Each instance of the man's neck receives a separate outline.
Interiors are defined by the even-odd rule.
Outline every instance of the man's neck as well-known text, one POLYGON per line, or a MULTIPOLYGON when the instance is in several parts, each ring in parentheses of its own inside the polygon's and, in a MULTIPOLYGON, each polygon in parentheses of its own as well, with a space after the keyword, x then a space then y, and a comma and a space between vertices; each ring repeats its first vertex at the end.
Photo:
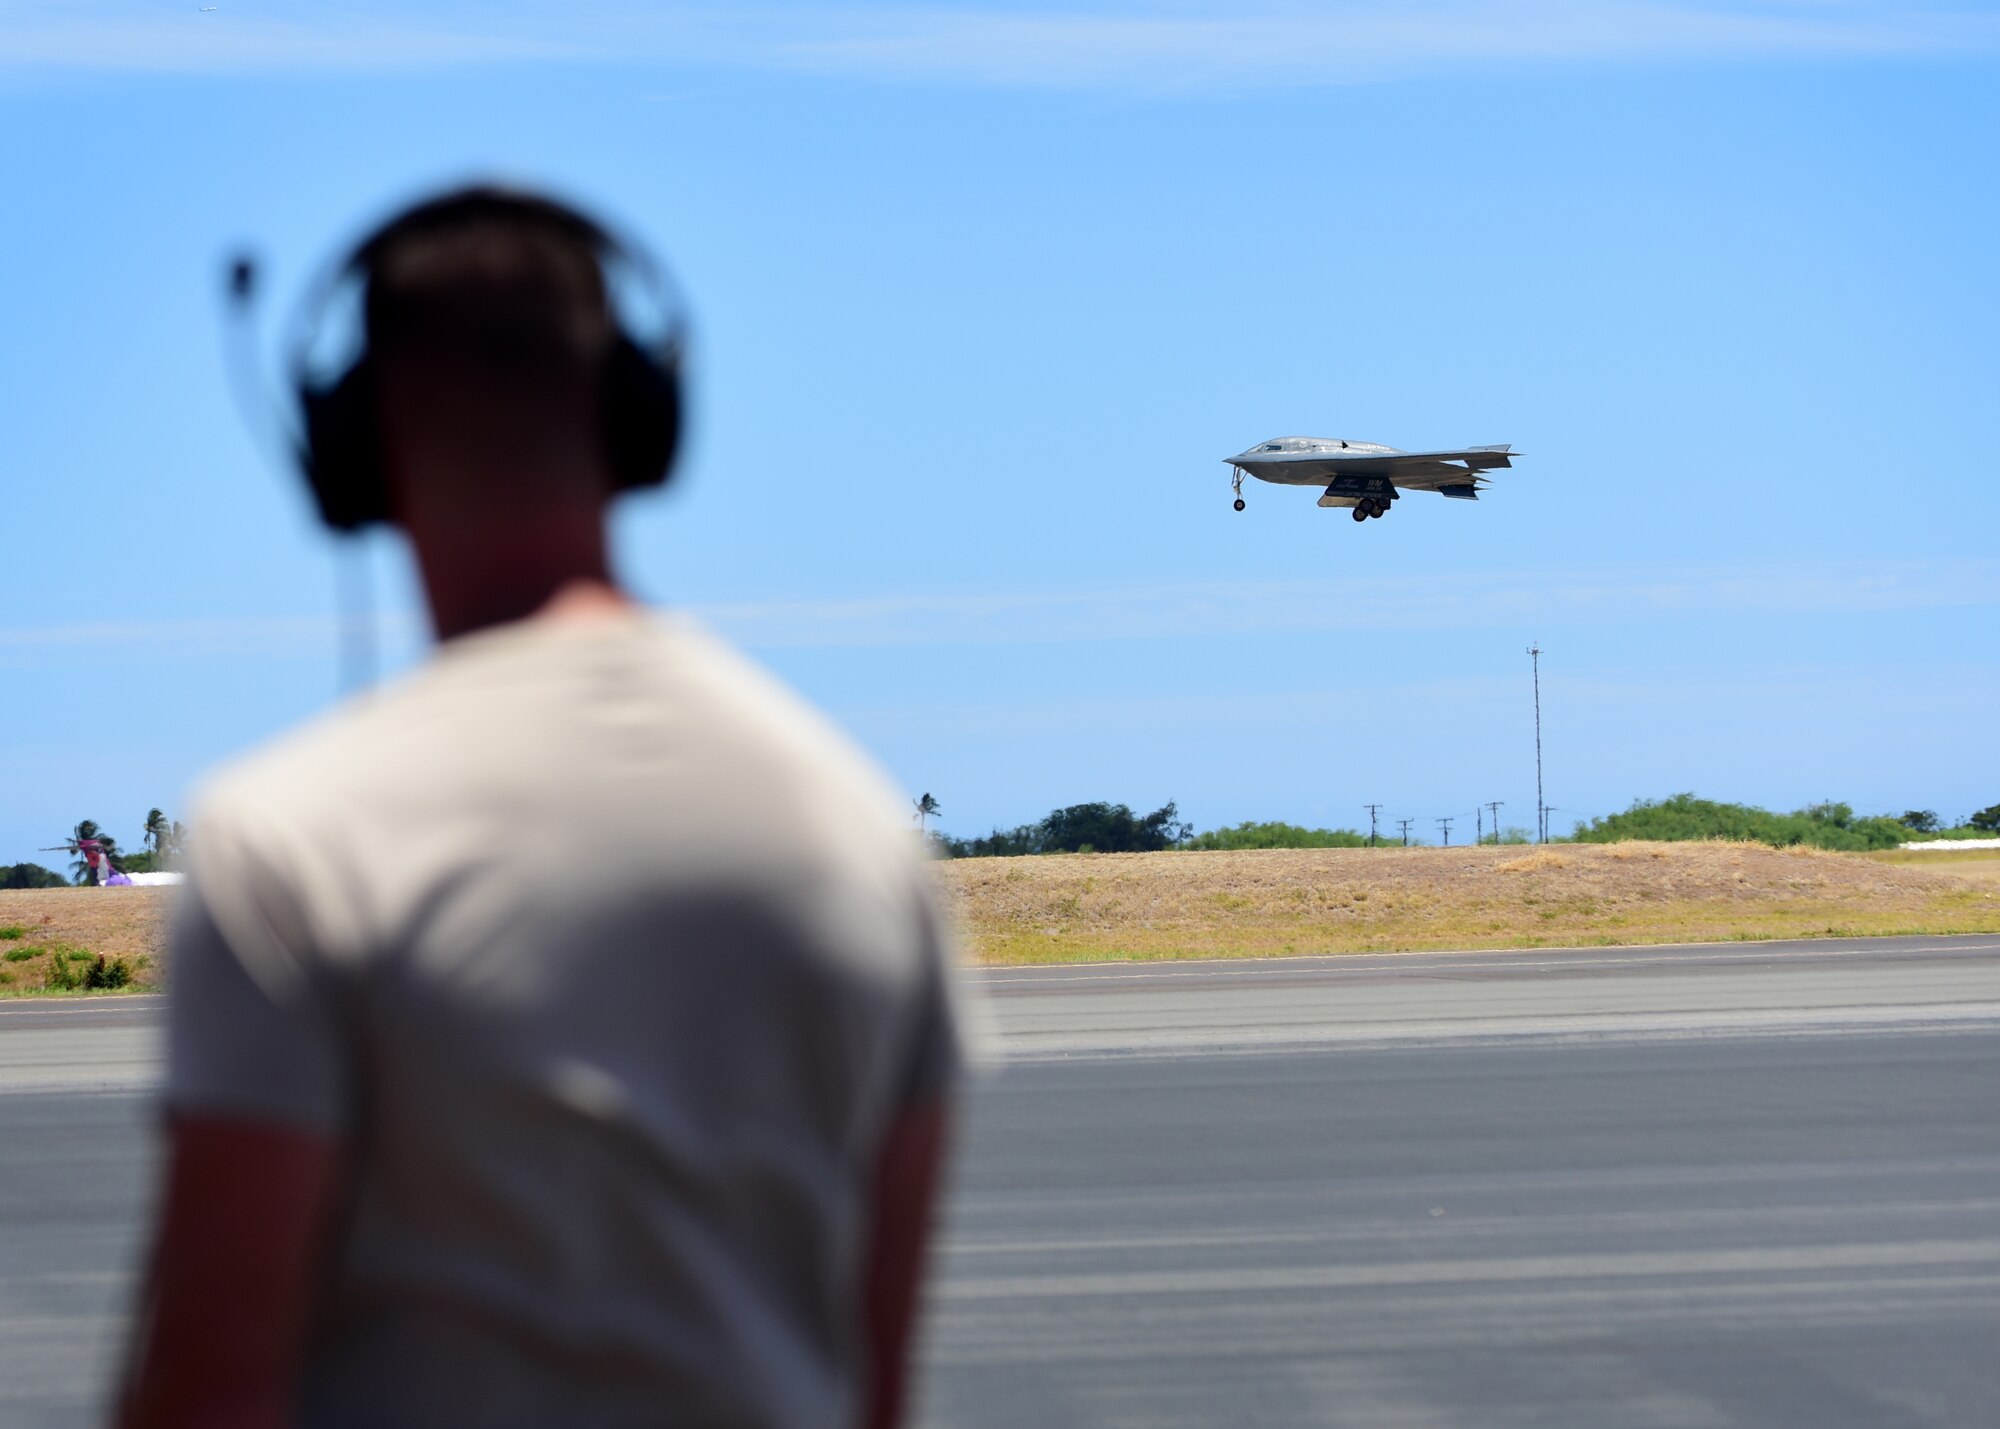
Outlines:
POLYGON ((493 626, 529 619, 590 620, 628 611, 632 604, 610 570, 601 511, 560 509, 538 512, 533 519, 498 520, 477 513, 450 525, 412 522, 409 532, 418 560, 436 636, 441 642, 493 626))

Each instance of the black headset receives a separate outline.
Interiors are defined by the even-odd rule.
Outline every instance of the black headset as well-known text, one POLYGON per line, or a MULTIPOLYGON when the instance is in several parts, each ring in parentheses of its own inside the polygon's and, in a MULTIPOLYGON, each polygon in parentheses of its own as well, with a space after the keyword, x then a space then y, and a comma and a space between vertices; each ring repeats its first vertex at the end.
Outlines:
POLYGON ((331 294, 342 285, 368 286, 383 256, 413 236, 491 218, 537 225, 590 252, 603 276, 608 301, 612 301, 614 270, 633 272, 663 309, 664 330, 652 341, 643 341, 617 316, 602 375, 603 437, 615 491, 663 485, 671 474, 682 425, 682 365, 685 325, 680 305, 656 268, 642 255, 591 218, 550 198, 491 186, 476 186, 445 193, 403 212, 363 239, 315 290, 298 330, 289 371, 302 422, 294 454, 327 526, 346 533, 390 519, 374 361, 364 344, 345 370, 329 378, 314 374, 311 355, 331 294))

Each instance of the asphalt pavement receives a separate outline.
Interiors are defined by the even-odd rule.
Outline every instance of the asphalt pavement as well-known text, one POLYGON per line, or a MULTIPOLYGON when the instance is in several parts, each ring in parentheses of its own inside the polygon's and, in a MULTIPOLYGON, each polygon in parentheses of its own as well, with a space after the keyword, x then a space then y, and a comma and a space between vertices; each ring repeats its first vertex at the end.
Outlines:
MULTIPOLYGON (((1002 1065, 976 1080, 926 1333, 921 1420, 937 1429, 1008 1425, 1725 1426, 1977 1425, 2000 1416, 2000 938, 1957 938, 999 970, 979 972, 1002 1065)), ((0 1003, 0 1425, 39 1429, 84 1425, 120 1337, 148 1171, 157 1003, 0 1003)))

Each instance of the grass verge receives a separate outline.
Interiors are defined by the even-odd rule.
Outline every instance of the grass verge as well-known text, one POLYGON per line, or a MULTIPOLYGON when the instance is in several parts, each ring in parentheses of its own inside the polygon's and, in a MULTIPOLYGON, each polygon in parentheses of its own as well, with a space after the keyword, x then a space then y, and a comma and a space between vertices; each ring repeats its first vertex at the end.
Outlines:
POLYGON ((0 890, 0 997, 88 995, 109 992, 154 990, 166 917, 174 890, 167 888, 0 890))
POLYGON ((1950 869, 1902 866, 1856 855, 1746 843, 1630 843, 1532 848, 1280 850, 959 860, 937 870, 978 962, 996 964, 1246 957, 1474 948, 1520 948, 2000 931, 2000 883, 1967 878, 1950 869))
MULTIPOLYGON (((1628 843, 1539 847, 1259 850, 973 859, 937 864, 934 870, 977 962, 999 965, 1491 948, 1495 949, 1956 933, 2000 933, 2000 852, 1852 854, 1744 843, 1628 843)), ((171 889, 0 891, 0 925, 24 933, 0 944, 0 997, 57 992, 65 982, 126 960, 131 992, 154 989, 171 889)))

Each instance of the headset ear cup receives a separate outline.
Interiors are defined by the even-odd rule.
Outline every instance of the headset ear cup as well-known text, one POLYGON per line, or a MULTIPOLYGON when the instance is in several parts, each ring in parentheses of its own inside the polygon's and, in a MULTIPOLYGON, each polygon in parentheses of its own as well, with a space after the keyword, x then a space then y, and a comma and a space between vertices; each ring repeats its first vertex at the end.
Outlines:
POLYGON ((372 364, 365 356, 329 387, 302 386, 299 395, 304 424, 305 445, 300 461, 324 523, 336 531, 349 532, 390 518, 372 364))
POLYGON ((604 423, 606 450, 616 490, 626 490, 663 484, 671 473, 680 433, 680 386, 677 367, 656 357, 622 333, 615 339, 606 363, 604 383, 604 423))

